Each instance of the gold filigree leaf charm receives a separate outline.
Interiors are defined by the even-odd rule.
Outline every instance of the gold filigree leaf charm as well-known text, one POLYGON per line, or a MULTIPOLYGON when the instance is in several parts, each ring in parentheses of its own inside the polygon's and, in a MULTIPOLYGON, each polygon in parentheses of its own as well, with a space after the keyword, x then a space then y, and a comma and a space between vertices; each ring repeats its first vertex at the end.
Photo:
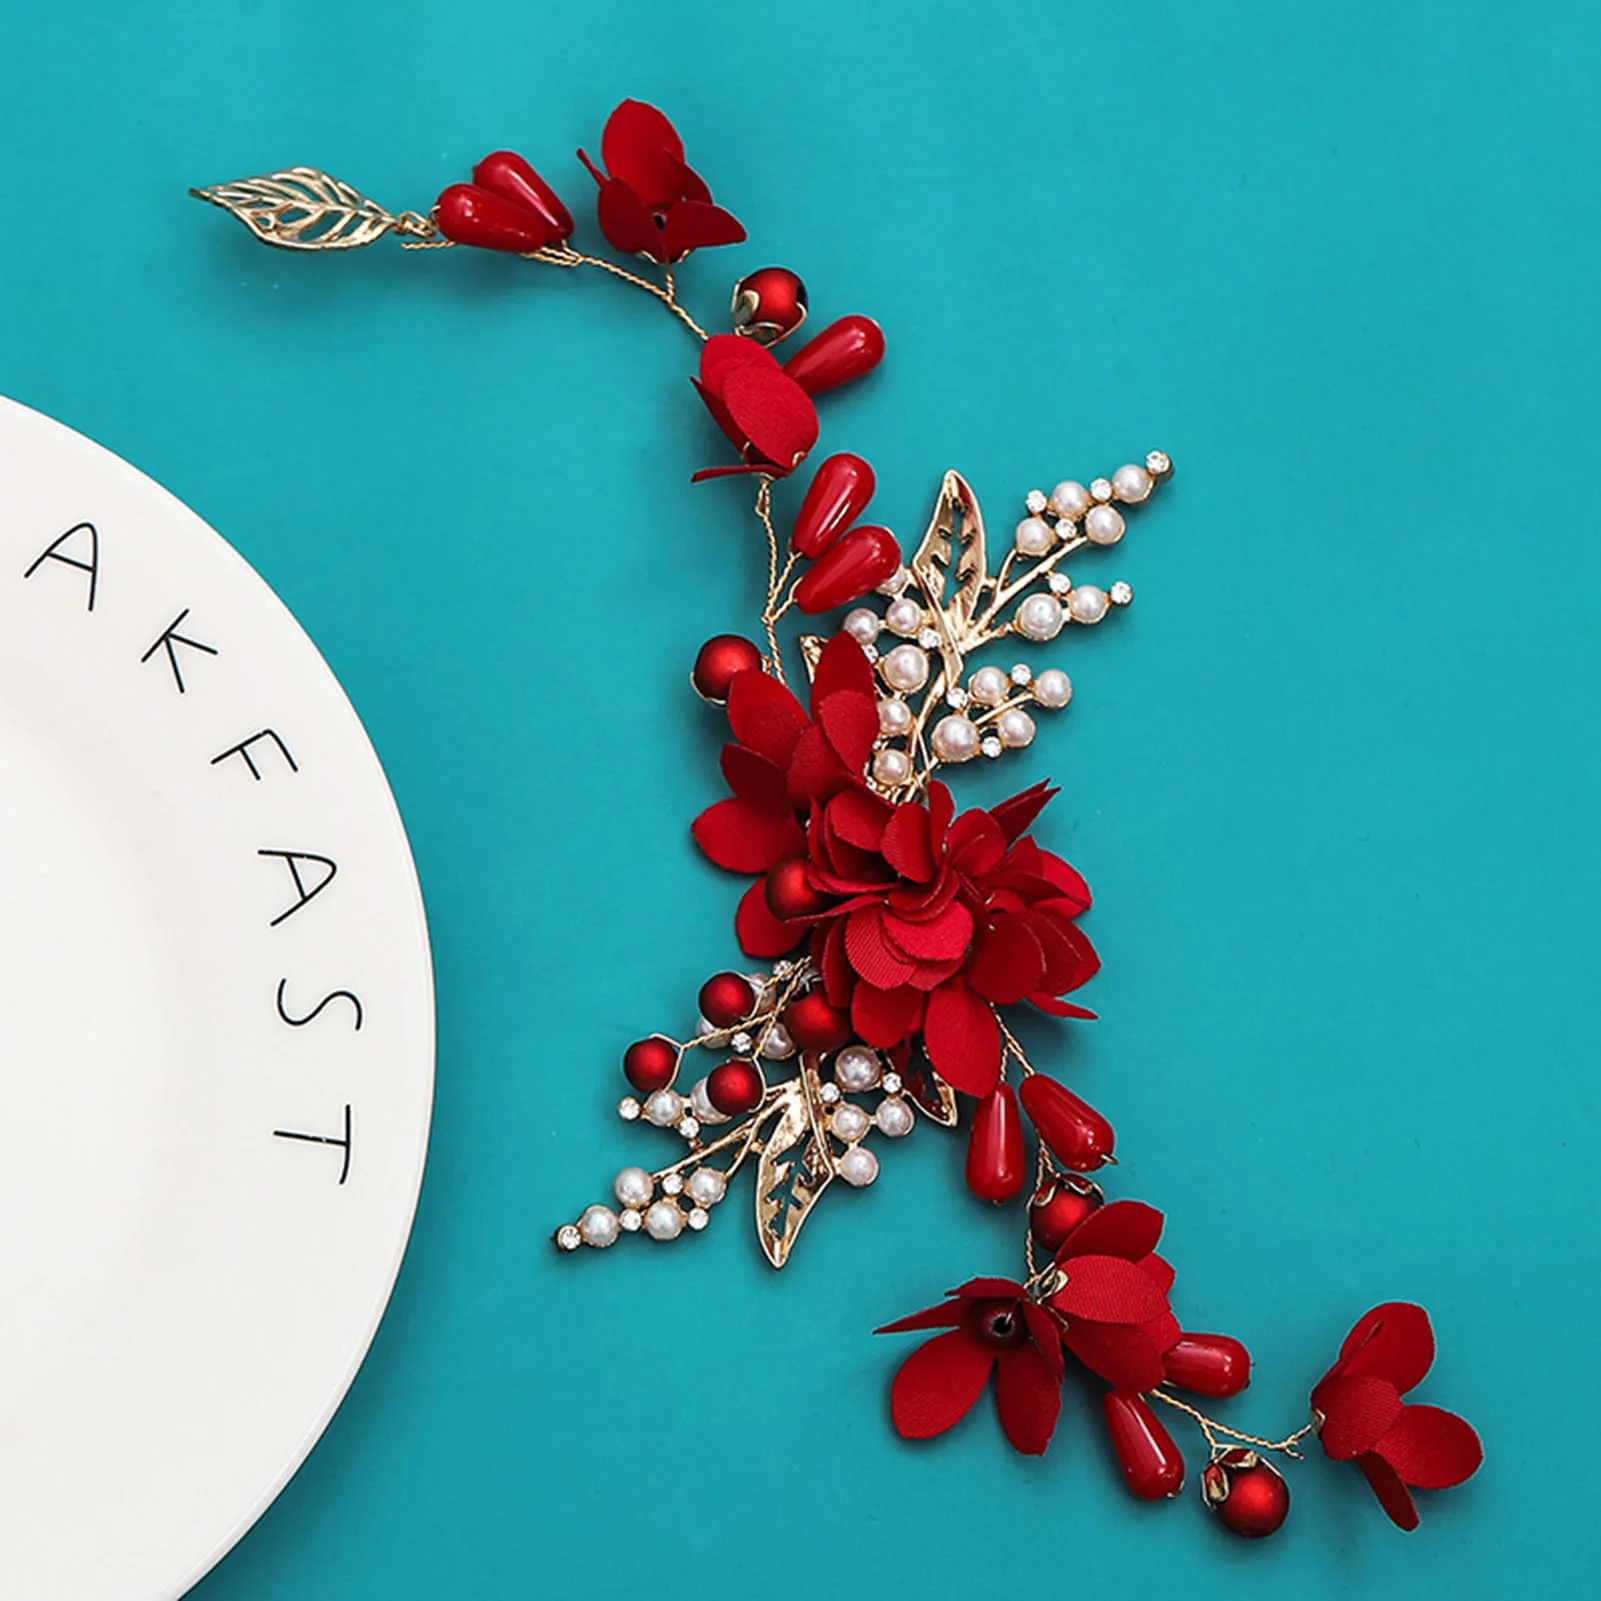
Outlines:
POLYGON ((989 577, 983 519, 975 493, 963 477, 953 470, 945 473, 930 525, 909 569, 934 611, 948 683, 957 683, 972 628, 989 577))
POLYGON ((364 247, 391 232, 429 243, 438 238, 433 223, 413 211, 393 214, 345 182, 315 168, 296 167, 269 174, 191 190, 191 194, 229 212, 265 243, 279 248, 303 251, 342 250, 364 247))
POLYGON ((763 1250, 773 1267, 782 1267, 810 1212, 837 1172, 822 1127, 814 1090, 815 1064, 808 1061, 800 1075, 786 1086, 777 1103, 779 1111, 763 1143, 756 1181, 755 1199, 757 1228, 763 1250))

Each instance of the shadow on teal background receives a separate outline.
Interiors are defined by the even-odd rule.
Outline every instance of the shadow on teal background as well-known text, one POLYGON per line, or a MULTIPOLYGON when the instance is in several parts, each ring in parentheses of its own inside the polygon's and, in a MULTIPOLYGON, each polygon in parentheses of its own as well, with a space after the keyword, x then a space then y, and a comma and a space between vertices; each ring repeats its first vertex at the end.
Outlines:
POLYGON ((959 1598, 1022 1586, 1107 1595, 1506 1597, 1595 1582, 1594 1448, 1571 1357, 1595 1312, 1596 596, 1597 30, 1592 7, 1450 3, 665 6, 480 3, 139 6, 12 4, 0 70, 7 232, 0 275, 0 386, 118 450, 189 501, 260 567, 320 643, 372 730, 408 820, 432 914, 441 1023, 436 1138, 415 1240, 388 1319, 353 1394, 300 1476, 199 1592, 206 1600, 640 1596, 747 1586, 959 1598), (736 273, 776 260, 803 272, 818 316, 877 314, 891 345, 879 376, 826 402, 824 442, 875 462, 885 516, 915 536, 946 466, 963 469, 1002 529, 1025 490, 1166 448, 1179 474, 1097 572, 1136 584, 1134 611, 1063 649, 1078 698, 1007 779, 1064 783, 1043 831, 1095 884, 1099 1024, 1034 1032, 1042 1055, 1114 1117, 1125 1159, 1114 1188, 1167 1207, 1184 1321, 1246 1338, 1258 1378, 1227 1416, 1249 1430, 1287 1431, 1349 1322, 1378 1299, 1415 1296, 1433 1309, 1443 1353, 1421 1396, 1470 1415, 1490 1453, 1470 1486, 1425 1500, 1419 1534, 1393 1531, 1350 1468, 1294 1465, 1292 1523, 1267 1547, 1234 1544, 1197 1507, 1133 1504, 1114 1479, 1089 1390, 1075 1391, 1044 1461, 1011 1455, 987 1406, 943 1442, 909 1449, 886 1426, 885 1385, 905 1346, 867 1332, 972 1273, 1011 1269, 1011 1227, 963 1197, 960 1142, 929 1132, 897 1149, 872 1192, 828 1198, 783 1276, 760 1265, 739 1200, 694 1242, 558 1263, 545 1237, 658 1138, 616 1122, 616 1052, 639 1031, 686 1026, 699 980, 731 959, 735 886, 693 856, 685 824, 719 789, 716 722, 682 688, 698 640, 750 617, 759 577, 744 488, 686 480, 723 451, 687 386, 692 344, 642 295, 466 251, 293 260, 184 197, 185 186, 311 161, 398 205, 422 206, 490 147, 521 148, 589 214, 591 186, 569 154, 627 93, 663 103, 753 242, 693 262, 685 297, 716 319, 736 273))

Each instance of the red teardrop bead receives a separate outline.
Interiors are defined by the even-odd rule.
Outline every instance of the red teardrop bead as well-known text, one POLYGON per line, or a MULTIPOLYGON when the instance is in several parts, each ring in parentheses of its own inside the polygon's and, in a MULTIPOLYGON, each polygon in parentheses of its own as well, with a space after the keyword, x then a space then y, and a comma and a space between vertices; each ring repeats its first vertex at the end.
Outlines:
POLYGON ((901 564, 901 551, 895 536, 887 529, 873 525, 862 525, 850 531, 822 555, 795 587, 795 602, 803 612, 817 615, 867 594, 895 573, 901 564))
POLYGON ((804 1050, 834 1051, 849 1043, 855 1037, 848 1011, 831 1006, 821 989, 813 989, 791 1001, 785 1008, 782 1019, 784 1027, 798 1047, 804 1050))
POLYGON ((785 921, 816 915, 834 903, 836 897, 814 888, 810 881, 808 866, 805 858, 793 857, 782 861, 769 870, 765 880, 764 893, 768 906, 775 916, 785 921))
POLYGON ((726 701, 729 685, 734 675, 739 671, 759 669, 762 662, 761 653, 753 643, 741 636, 726 634, 710 638, 700 648, 691 675, 692 685, 702 697, 714 703, 721 704, 726 701))
POLYGON ((1254 1452, 1243 1448, 1227 1449, 1203 1471, 1202 1495, 1208 1507, 1217 1515, 1223 1526, 1242 1538, 1264 1538, 1276 1532, 1286 1520, 1290 1502, 1289 1487, 1282 1475, 1254 1452))
POLYGON ((1036 1073, 1024 1078, 1019 1094, 1024 1109, 1044 1144, 1063 1165, 1076 1172, 1094 1171, 1111 1158, 1115 1141, 1113 1130, 1107 1120, 1064 1086, 1042 1074, 1036 1073))
POLYGON ((828 458, 818 468, 795 519, 791 537, 791 546, 803 555, 815 559, 831 546, 868 506, 875 492, 876 481, 873 469, 864 459, 849 453, 839 453, 828 458))
POLYGON ((631 1045, 624 1054, 623 1063, 624 1074, 632 1086, 643 1094, 650 1094, 669 1085, 675 1077, 679 1060, 679 1049, 675 1044, 660 1036, 652 1036, 631 1045))
POLYGON ((790 357, 783 370, 809 394, 814 396, 865 375, 880 363, 885 353, 884 335, 877 322, 865 316, 853 315, 838 319, 790 357))
POLYGON ((510 151, 498 151, 484 158, 473 168, 473 182, 479 187, 533 212, 548 224, 557 240, 564 240, 573 232, 575 225, 572 215, 550 185, 522 156, 510 151))
POLYGON ((731 314, 736 331, 769 346, 779 342, 800 327, 807 315, 808 299, 803 281, 791 269, 769 266, 747 275, 734 286, 731 314))
POLYGON ((1225 1398, 1241 1392, 1249 1385, 1251 1361, 1248 1351, 1241 1342, 1228 1336, 1186 1333, 1163 1354, 1163 1364, 1167 1379, 1181 1389, 1213 1398, 1225 1398))
POLYGON ((435 221, 443 234, 457 244, 515 253, 530 253, 556 241, 560 235, 549 221, 518 204, 474 185, 455 184, 445 190, 436 202, 435 221))
POLYGON ((1061 1181, 1054 1181, 1035 1194, 1030 1204, 1030 1229, 1034 1242, 1053 1255, 1078 1225, 1105 1202, 1103 1192, 1093 1182, 1075 1177, 1061 1181))
POLYGON ((972 1119, 966 1162, 966 1178, 969 1189, 978 1199, 994 1204, 1006 1203, 1020 1192, 1026 1177, 1026 1157, 1022 1123, 1013 1089, 1004 1081, 977 1103, 972 1119))
POLYGON ((1133 1392, 1113 1390, 1104 1395, 1103 1406, 1109 1436, 1129 1490, 1140 1500, 1155 1500, 1178 1495, 1184 1483, 1184 1462, 1178 1448, 1143 1396, 1133 1392))
POLYGON ((706 1082, 707 1097, 716 1109, 728 1116, 739 1116, 754 1109, 760 1103, 765 1090, 764 1082, 758 1069, 747 1061, 730 1061, 714 1069, 708 1076, 706 1082))
POLYGON ((708 979, 699 992, 699 1010, 704 1017, 718 1028, 729 1028, 749 1018, 756 1005, 756 993, 749 980, 737 973, 723 972, 708 979))

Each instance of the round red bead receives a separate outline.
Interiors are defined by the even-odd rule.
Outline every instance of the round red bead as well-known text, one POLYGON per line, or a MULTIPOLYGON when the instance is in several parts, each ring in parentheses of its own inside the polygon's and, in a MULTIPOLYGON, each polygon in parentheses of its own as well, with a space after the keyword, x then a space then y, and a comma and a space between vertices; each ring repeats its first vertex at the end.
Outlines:
POLYGON ((737 1116, 752 1110, 761 1102, 765 1089, 763 1078, 755 1065, 745 1061, 729 1061, 714 1069, 707 1077, 706 1086, 707 1097, 716 1109, 728 1116, 737 1116))
POLYGON ((866 316, 852 315, 837 320, 789 358, 783 370, 809 394, 814 396, 865 375, 880 363, 885 352, 884 334, 876 322, 866 316))
POLYGON ((1030 1230, 1035 1243, 1053 1254, 1081 1222, 1105 1202, 1100 1188, 1090 1181, 1074 1176, 1060 1181, 1052 1181, 1035 1194, 1030 1204, 1030 1230))
POLYGON ((791 536, 791 546, 803 555, 815 559, 831 546, 867 507, 875 493, 876 479, 872 468, 863 458, 849 453, 839 453, 828 458, 819 466, 796 515, 791 536))
POLYGON ((445 189, 436 203, 434 217, 442 234, 457 244, 516 253, 530 253, 557 241, 561 234, 546 217, 476 185, 458 184, 445 189))
POLYGON ((1183 1489, 1184 1463, 1178 1448, 1143 1396, 1133 1392, 1114 1390, 1104 1395, 1103 1406, 1109 1436, 1129 1490, 1140 1500, 1155 1500, 1176 1495, 1183 1489))
POLYGON ((807 315, 808 299, 803 281, 792 270, 782 267, 766 267, 747 275, 734 286, 731 313, 736 331, 767 345, 776 344, 800 327, 807 315))
POLYGON ((633 1043, 624 1054, 623 1070, 630 1084, 643 1094, 650 1094, 669 1085, 675 1077, 680 1055, 678 1046, 661 1036, 653 1036, 633 1043))
POLYGON ((1041 1073, 1030 1073, 1018 1092, 1033 1128, 1061 1164, 1077 1173, 1092 1173, 1111 1156, 1114 1139, 1111 1124, 1086 1101, 1081 1101, 1070 1089, 1041 1073))
POLYGON ((769 870, 765 882, 765 898, 770 910, 782 921, 815 915, 833 904, 835 897, 814 888, 810 882, 808 866, 803 857, 786 858, 769 870))
POLYGON ((1228 1336, 1186 1333, 1163 1354, 1163 1364, 1167 1379, 1181 1389, 1213 1398, 1225 1398, 1241 1392, 1249 1385, 1251 1361, 1248 1351, 1241 1342, 1228 1336))
POLYGON ((691 675, 693 686, 704 699, 721 704, 726 700, 732 678, 740 671, 760 669, 763 658, 756 645, 741 636, 726 634, 708 639, 700 648, 691 675))
POLYGON ((979 1199, 996 1205, 1008 1202, 1019 1193, 1026 1179, 1026 1156, 1022 1124, 1013 1087, 1003 1082, 977 1103, 972 1119, 966 1162, 966 1180, 970 1191, 979 1199))
POLYGON ((719 1028, 729 1028, 749 1018, 756 1005, 756 993, 749 980, 737 973, 725 972, 712 976, 702 987, 699 993, 699 1008, 702 1016, 719 1028))
POLYGON ((1290 1501, 1289 1487, 1282 1475, 1254 1452, 1243 1448, 1225 1449, 1204 1471, 1202 1481, 1203 1498, 1225 1528, 1243 1538, 1264 1538, 1276 1532, 1286 1520, 1290 1501))
POLYGON ((789 1002, 783 1013, 783 1026, 797 1046, 803 1050, 830 1051, 839 1049, 851 1041, 854 1033, 848 1011, 832 1006, 821 989, 813 989, 789 1002))
POLYGON ((899 543, 888 529, 873 525, 861 525, 851 530, 828 549, 798 583, 794 592, 796 603, 803 612, 815 615, 861 597, 893 575, 902 563, 899 543))

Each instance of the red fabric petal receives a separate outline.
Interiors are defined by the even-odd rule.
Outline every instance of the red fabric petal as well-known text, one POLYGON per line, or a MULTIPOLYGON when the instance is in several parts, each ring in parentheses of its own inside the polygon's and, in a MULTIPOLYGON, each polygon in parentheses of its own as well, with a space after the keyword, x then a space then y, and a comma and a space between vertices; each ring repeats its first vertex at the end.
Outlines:
POLYGON ((788 768, 787 780, 791 797, 797 802, 809 800, 824 801, 850 785, 854 777, 839 759, 821 728, 809 727, 797 743, 788 768))
POLYGON ((978 933, 973 943, 973 953, 963 976, 972 987, 992 1002, 1004 1005, 1019 1002, 1038 987, 1044 973, 1044 957, 1039 942, 1024 923, 1013 917, 1002 917, 978 933))
POLYGON ((976 809, 963 814, 952 824, 945 842, 945 854, 952 865, 972 879, 979 878, 996 866, 1005 854, 1006 840, 1000 828, 987 812, 976 809))
POLYGON ((932 847, 937 855, 942 852, 955 810, 954 798, 949 788, 943 781, 935 780, 929 784, 926 800, 930 821, 930 837, 932 847))
POLYGON ((735 334, 718 334, 710 337, 702 347, 699 376, 702 385, 714 393, 720 393, 724 379, 734 369, 744 366, 754 366, 770 371, 778 370, 777 360, 766 347, 753 339, 735 334))
POLYGON ((1001 828, 1008 844, 1015 842, 1024 834, 1043 809, 1059 791, 1044 780, 990 808, 990 814, 1001 828))
POLYGON ((730 682, 726 708, 729 721, 737 740, 783 767, 787 767, 801 737, 810 727, 810 722, 800 704, 786 687, 760 669, 748 669, 735 674, 730 682))
POLYGON ((1139 1264, 1151 1254, 1159 1240, 1165 1223, 1164 1215, 1157 1209, 1133 1200, 1118 1200, 1098 1208, 1074 1228, 1062 1245, 1057 1260, 1064 1263, 1074 1256, 1085 1255, 1115 1256, 1139 1264))
POLYGON ((1380 1457, 1371 1453, 1357 1458, 1358 1466, 1362 1469, 1382 1508, 1397 1526, 1409 1532, 1419 1526, 1419 1516, 1411 1494, 1394 1469, 1380 1457))
POLYGON ((768 758, 737 744, 726 744, 721 752, 721 769, 732 792, 743 801, 759 810, 777 814, 790 815, 791 809, 783 769, 768 758))
POLYGON ((789 813, 778 815, 758 810, 735 796, 714 804, 698 816, 692 826, 693 837, 707 857, 720 867, 740 873, 763 873, 786 857, 796 855, 804 846, 804 837, 798 824, 789 813))
POLYGON ((1043 1353, 1032 1343, 1001 1350, 996 1367, 996 1402, 1002 1426, 1012 1446, 1021 1453, 1039 1455, 1046 1450, 1056 1425, 1061 1407, 1060 1382, 1043 1353))
POLYGON ((965 1302, 959 1297, 954 1297, 939 1304, 889 1323, 875 1330, 876 1334, 907 1332, 931 1328, 954 1327, 960 1325, 966 1314, 967 1308, 965 1302))
POLYGON ((1032 1300, 1025 1299, 1020 1302, 1020 1309, 1031 1338, 1043 1353, 1056 1379, 1061 1380, 1064 1368, 1061 1327, 1045 1309, 1032 1300))
POLYGON ((901 958, 885 941, 881 925, 882 913, 875 907, 854 912, 846 920, 845 947, 853 970, 866 983, 882 990, 891 990, 909 983, 916 973, 916 965, 901 958))
POLYGON ((1099 958, 1087 936, 1071 922, 1049 915, 1044 907, 1063 903, 1047 903, 1017 915, 1027 920, 1027 925, 1040 941, 1046 964, 1045 976, 1040 987, 1043 993, 1059 995, 1080 987, 1099 969, 1099 958))
POLYGON ((821 726, 844 765, 857 777, 863 773, 879 733, 877 706, 871 697, 848 693, 838 693, 823 699, 819 717, 821 726))
POLYGON ((889 911, 883 915, 882 924, 884 935, 893 949, 914 961, 944 963, 959 959, 966 953, 974 928, 972 914, 960 900, 952 900, 936 917, 923 921, 906 920, 889 911))
POLYGON ((1073 1256, 1063 1267, 1068 1277, 1066 1285, 1052 1297, 1052 1305, 1068 1316, 1104 1323, 1134 1325, 1148 1322, 1169 1311, 1166 1297, 1137 1265, 1118 1257, 1106 1255, 1073 1256))
POLYGON ((955 1090, 978 1097, 988 1094, 998 1081, 1000 1062, 1000 1039, 997 1021, 989 1004, 959 980, 951 980, 930 993, 924 1021, 924 1044, 932 1066, 955 1090))
MULTIPOLYGON (((815 716, 823 700, 836 693, 854 693, 876 698, 872 667, 860 645, 851 635, 842 632, 832 637, 821 652, 812 682, 811 703, 815 716)), ((741 338, 741 343, 752 343, 747 339, 741 338)))
POLYGON ((1458 1415, 1431 1405, 1407 1404, 1373 1450, 1389 1464, 1407 1486, 1429 1489, 1447 1488, 1463 1482, 1477 1470, 1483 1459, 1482 1443, 1473 1428, 1458 1415))
POLYGON ((759 457, 786 472, 793 469, 817 441, 820 425, 815 405, 805 391, 781 371, 743 363, 723 372, 716 391, 738 431, 734 442, 747 441, 759 457))
POLYGON ((984 1276, 969 1280, 950 1293, 971 1300, 1022 1300, 1024 1287, 1017 1281, 996 1276, 984 1276))
POLYGON ((1434 1359, 1435 1341, 1426 1310, 1416 1304, 1396 1302, 1375 1307, 1360 1319, 1344 1342, 1334 1371, 1346 1374, 1365 1374, 1387 1379, 1402 1393, 1416 1386, 1428 1372, 1434 1359))
POLYGON ((1088 885, 1079 873, 1062 859, 1048 852, 1041 852, 1041 871, 1056 887, 1058 895, 1073 908, 1071 915, 1080 915, 1092 905, 1092 897, 1088 885))
POLYGON ((850 1005, 856 981, 845 947, 845 921, 841 919, 830 923, 823 935, 820 949, 814 957, 823 978, 825 996, 832 1006, 843 1007, 850 1005))
POLYGON ((1161 1355, 1153 1341, 1139 1328, 1103 1323, 1073 1320, 1063 1336, 1065 1345, 1081 1363, 1116 1388, 1143 1392, 1155 1388, 1165 1377, 1161 1355))
POLYGON ((1371 1375, 1338 1375, 1321 1383, 1313 1392, 1312 1405, 1325 1416, 1319 1435, 1324 1452, 1333 1460, 1349 1460, 1373 1449, 1401 1415, 1402 1401, 1393 1383, 1371 1375))
POLYGON ((767 903, 764 882, 758 879, 747 891, 740 901, 735 920, 736 935, 742 950, 748 955, 763 959, 770 959, 786 955, 807 937, 810 928, 803 922, 785 922, 775 917, 767 903))
POLYGON ((935 875, 935 862, 930 839, 929 813, 923 806, 909 802, 897 807, 883 834, 881 849, 886 860, 902 877, 919 882, 931 881, 935 875))
POLYGON ((994 1349, 978 1341, 965 1329, 956 1329, 931 1340, 911 1353, 898 1371, 891 1390, 892 1415, 897 1430, 904 1439, 926 1439, 945 1432, 968 1413, 984 1389, 994 1362, 994 1349))
POLYGON ((662 249, 667 260, 676 262, 694 250, 740 243, 747 237, 745 228, 729 211, 706 200, 684 199, 672 205, 666 213, 661 238, 662 249))
POLYGON ((1063 1018, 1073 1018, 1085 1020, 1096 1020, 1098 1015, 1089 1009, 1070 1003, 1059 1001, 1048 995, 1037 993, 1027 997, 1029 1004, 1050 1015, 1063 1018))
POLYGON ((660 259, 660 232, 646 204, 630 185, 618 178, 610 178, 602 184, 597 197, 597 220, 604 236, 615 249, 626 254, 648 254, 660 259))
POLYGON ((669 119, 657 108, 639 100, 626 99, 612 112, 602 133, 601 158, 612 177, 624 180, 652 205, 664 205, 678 198, 680 191, 678 168, 685 155, 682 141, 669 119))
POLYGON ((1176 1317, 1169 1313, 1139 1326, 1139 1332, 1152 1343, 1159 1353, 1165 1353, 1182 1337, 1184 1332, 1176 1317))
POLYGON ((1164 1294, 1170 1294, 1175 1278, 1175 1272, 1171 1264, 1158 1254, 1152 1253, 1140 1260, 1138 1264, 1153 1280, 1164 1294))
POLYGON ((700 201, 709 202, 712 198, 710 189, 703 178, 682 159, 675 163, 675 183, 679 198, 686 201, 700 201))
POLYGON ((857 985, 851 998, 851 1019, 854 1030, 864 1042, 875 1047, 884 1048, 897 1044, 914 1034, 922 1022, 924 1006, 924 992, 909 986, 885 990, 863 983, 857 985))
POLYGON ((829 823, 840 839, 860 849, 876 853, 891 815, 889 803, 868 791, 854 788, 842 792, 830 801, 827 810, 829 823))

